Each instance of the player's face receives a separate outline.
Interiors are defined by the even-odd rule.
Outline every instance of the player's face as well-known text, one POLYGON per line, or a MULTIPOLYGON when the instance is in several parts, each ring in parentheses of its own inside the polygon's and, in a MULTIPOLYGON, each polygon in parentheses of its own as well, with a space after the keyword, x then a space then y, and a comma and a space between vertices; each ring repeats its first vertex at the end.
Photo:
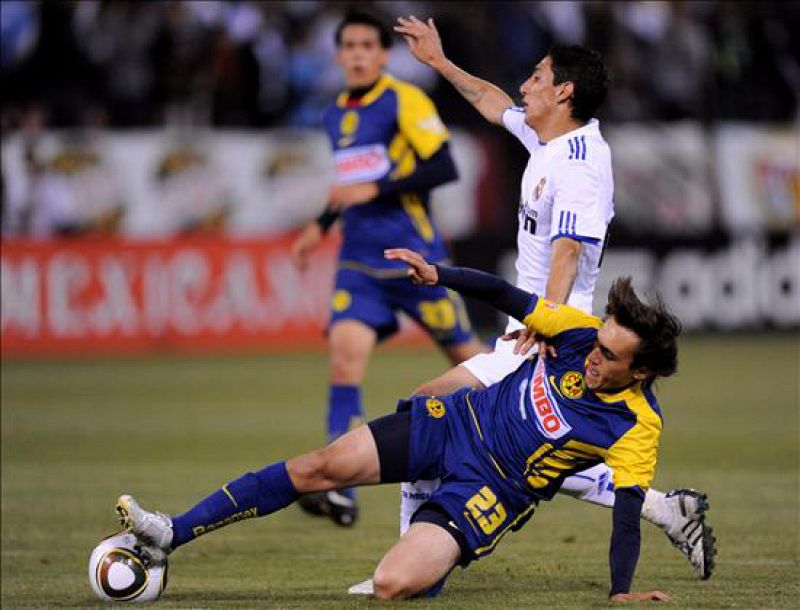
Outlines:
POLYGON ((624 387, 636 380, 644 379, 646 375, 641 371, 630 371, 631 364, 639 343, 639 338, 634 332, 618 324, 612 316, 605 321, 603 326, 598 332, 595 346, 586 359, 586 370, 585 381, 588 388, 594 390, 600 390, 624 387))
POLYGON ((379 77, 388 60, 388 51, 381 47, 379 31, 371 26, 360 24, 350 24, 341 31, 341 43, 337 49, 336 58, 337 62, 343 71, 346 83, 349 88, 365 87, 375 82, 379 77))
POLYGON ((538 123, 555 113, 561 104, 565 103, 571 94, 572 83, 567 82, 556 85, 552 84, 554 77, 551 58, 547 56, 537 65, 532 74, 520 87, 520 91, 523 97, 523 105, 525 109, 526 123, 535 129, 538 123))

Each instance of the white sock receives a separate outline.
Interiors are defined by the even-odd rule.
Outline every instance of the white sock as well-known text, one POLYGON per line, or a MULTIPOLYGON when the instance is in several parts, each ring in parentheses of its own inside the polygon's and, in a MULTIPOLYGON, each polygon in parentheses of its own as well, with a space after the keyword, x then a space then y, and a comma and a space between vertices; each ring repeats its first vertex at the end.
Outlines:
MULTIPOLYGON (((613 507, 615 498, 612 482, 613 471, 606 464, 599 464, 593 467, 566 478, 559 491, 581 500, 608 507, 613 507)), ((651 488, 646 492, 641 514, 642 518, 654 525, 664 528, 670 524, 673 516, 665 501, 665 493, 651 488)))
POLYGON ((665 493, 659 491, 651 488, 646 493, 642 511, 642 518, 654 525, 663 528, 667 526, 670 522, 672 514, 665 502, 665 493))
POLYGON ((440 479, 423 480, 412 483, 401 483, 400 529, 401 536, 407 531, 410 526, 410 520, 419 507, 427 501, 432 493, 440 486, 440 479))
POLYGON ((608 507, 613 507, 615 498, 612 482, 612 471, 607 465, 601 463, 569 477, 565 479, 558 492, 563 493, 584 501, 608 507))

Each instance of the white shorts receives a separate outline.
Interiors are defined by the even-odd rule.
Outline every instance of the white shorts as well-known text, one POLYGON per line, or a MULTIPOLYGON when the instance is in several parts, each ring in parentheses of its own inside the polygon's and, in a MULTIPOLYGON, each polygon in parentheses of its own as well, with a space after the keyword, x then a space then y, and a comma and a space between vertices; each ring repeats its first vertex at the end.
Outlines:
MULTIPOLYGON (((513 354, 514 341, 505 341, 498 337, 495 343, 494 351, 490 353, 479 354, 461 363, 460 366, 464 367, 486 387, 495 384, 517 369, 521 363, 535 353, 536 348, 524 356, 513 354)), ((523 324, 510 317, 505 333, 508 333, 518 329, 525 328, 523 324)))

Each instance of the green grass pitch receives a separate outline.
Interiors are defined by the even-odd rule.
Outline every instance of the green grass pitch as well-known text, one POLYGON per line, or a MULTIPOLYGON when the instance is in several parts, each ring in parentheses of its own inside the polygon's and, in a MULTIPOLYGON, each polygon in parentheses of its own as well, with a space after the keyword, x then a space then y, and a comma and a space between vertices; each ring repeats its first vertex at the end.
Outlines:
MULTIPOLYGON (((99 606, 87 582, 87 558, 96 541, 115 529, 114 500, 121 491, 134 493, 146 507, 177 513, 239 473, 317 446, 322 438, 327 363, 323 353, 219 358, 206 357, 76 361, 52 363, 2 363, 2 607, 99 606)), ((718 538, 718 566, 711 580, 701 583, 692 577, 687 563, 654 527, 643 525, 643 547, 635 584, 636 589, 661 588, 674 596, 673 607, 796 607, 800 596, 798 549, 798 383, 800 338, 787 335, 684 338, 680 374, 659 387, 666 422, 656 488, 694 486, 710 493, 710 518, 718 538)), ((181 549, 171 558, 170 583, 159 607, 209 607, 346 608, 378 605, 374 600, 348 598, 347 586, 366 577, 397 535, 398 490, 392 486, 361 490, 362 519, 354 529, 343 530, 323 519, 306 517, 294 506, 274 516, 234 525, 181 549)), ((606 605, 610 512, 563 497, 542 505, 523 531, 508 536, 491 557, 454 574, 440 598, 410 602, 415 607, 456 608, 589 607, 606 605)), ((371 363, 364 394, 370 418, 393 410, 397 398, 445 368, 444 359, 433 351, 379 351, 371 363)))

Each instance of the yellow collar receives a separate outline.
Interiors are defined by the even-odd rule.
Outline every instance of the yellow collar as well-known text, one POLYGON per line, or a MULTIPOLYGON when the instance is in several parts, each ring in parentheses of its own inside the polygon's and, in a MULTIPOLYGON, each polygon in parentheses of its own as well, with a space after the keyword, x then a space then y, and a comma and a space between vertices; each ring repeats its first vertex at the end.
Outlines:
POLYGON ((629 400, 634 396, 642 394, 642 382, 639 380, 635 380, 626 386, 618 388, 611 388, 607 390, 599 390, 595 391, 595 395, 604 395, 601 399, 607 402, 612 402, 615 400, 629 400))
MULTIPOLYGON (((368 91, 360 100, 360 106, 365 106, 370 104, 379 98, 382 94, 395 80, 388 74, 383 74, 378 80, 371 90, 368 91)), ((348 99, 348 91, 344 91, 338 95, 336 102, 337 106, 341 108, 345 107, 348 99)))

